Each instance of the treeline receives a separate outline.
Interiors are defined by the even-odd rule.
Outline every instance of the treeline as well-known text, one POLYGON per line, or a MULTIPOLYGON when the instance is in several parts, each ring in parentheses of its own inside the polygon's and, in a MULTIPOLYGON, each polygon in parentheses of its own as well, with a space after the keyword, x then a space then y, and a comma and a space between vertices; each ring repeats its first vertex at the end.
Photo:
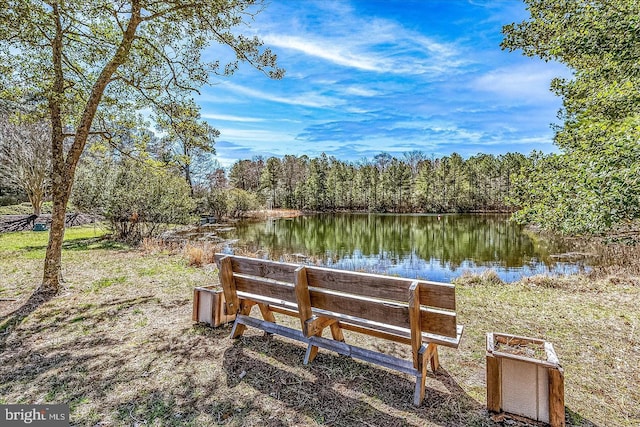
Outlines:
POLYGON ((419 151, 406 153, 400 158, 385 153, 357 162, 348 162, 323 154, 316 158, 290 155, 266 158, 258 157, 251 160, 240 160, 233 164, 227 174, 221 168, 209 176, 209 198, 218 199, 218 206, 223 206, 225 195, 231 190, 239 190, 254 195, 259 204, 268 208, 283 208, 318 211, 356 211, 401 213, 416 212, 453 212, 506 211, 512 209, 507 202, 514 190, 511 178, 531 162, 531 158, 518 153, 509 153, 497 156, 486 154, 479 154, 466 159, 456 153, 439 158, 430 157, 419 151))

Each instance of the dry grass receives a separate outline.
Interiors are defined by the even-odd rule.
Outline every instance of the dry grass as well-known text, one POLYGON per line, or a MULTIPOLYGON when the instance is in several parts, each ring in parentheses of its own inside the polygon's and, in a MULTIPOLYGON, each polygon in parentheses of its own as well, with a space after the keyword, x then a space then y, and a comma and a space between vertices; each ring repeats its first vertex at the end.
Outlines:
MULTIPOLYGON (((0 248, 0 403, 69 402, 74 426, 160 425, 301 426, 311 425, 428 426, 492 426, 505 424, 492 420, 485 410, 485 332, 494 331, 544 338, 553 343, 565 370, 568 425, 634 426, 640 424, 640 319, 637 307, 640 291, 637 277, 619 271, 556 279, 538 277, 506 285, 487 277, 458 284, 458 321, 466 326, 460 349, 441 349, 442 370, 436 375, 428 374, 426 402, 417 409, 411 403, 414 381, 405 375, 323 351, 309 367, 302 364, 305 349, 299 343, 249 330, 241 340, 228 340, 229 327, 214 329, 191 324, 192 287, 217 284, 217 275, 206 254, 216 249, 193 245, 202 251, 202 268, 193 268, 185 246, 169 248, 150 241, 138 249, 105 245, 75 245, 64 250, 64 290, 16 324, 10 324, 12 312, 23 305, 38 281, 43 255, 39 246, 31 242, 27 248, 0 248), (1 301, 8 296, 18 301, 1 301)), ((346 340, 393 354, 408 355, 407 346, 350 335, 346 340)))

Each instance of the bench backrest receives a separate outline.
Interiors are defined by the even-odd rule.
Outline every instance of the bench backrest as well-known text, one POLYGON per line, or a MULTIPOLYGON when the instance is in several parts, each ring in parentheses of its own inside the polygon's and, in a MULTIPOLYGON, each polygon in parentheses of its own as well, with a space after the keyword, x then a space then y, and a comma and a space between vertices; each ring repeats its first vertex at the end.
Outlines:
POLYGON ((216 254, 215 258, 224 280, 232 280, 239 295, 250 299, 250 295, 257 295, 292 304, 297 304, 295 283, 297 275, 301 274, 305 276, 312 308, 404 329, 411 329, 411 317, 416 318, 421 332, 448 337, 456 337, 457 329, 455 297, 455 286, 449 284, 317 267, 294 264, 245 257, 216 254), (418 310, 420 316, 410 316, 410 310, 418 310), (225 263, 221 263, 222 257, 228 257, 225 263), (415 301, 410 304, 412 297, 415 301))

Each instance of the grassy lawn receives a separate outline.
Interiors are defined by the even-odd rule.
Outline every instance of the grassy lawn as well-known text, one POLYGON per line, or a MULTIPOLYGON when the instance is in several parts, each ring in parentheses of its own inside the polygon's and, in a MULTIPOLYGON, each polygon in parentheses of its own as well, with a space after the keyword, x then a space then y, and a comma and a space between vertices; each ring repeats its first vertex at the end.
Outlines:
MULTIPOLYGON (((67 230, 63 261, 63 290, 16 325, 10 315, 24 303, 39 282, 48 233, 25 232, 0 235, 0 403, 70 403, 72 424, 89 426, 150 425, 230 425, 291 426, 295 425, 446 426, 483 426, 504 425, 491 419, 485 408, 485 332, 497 331, 544 338, 553 342, 565 371, 565 396, 569 425, 634 426, 640 425, 640 309, 640 279, 622 269, 560 279, 536 278, 505 286, 485 277, 461 279, 457 289, 459 322, 466 326, 461 348, 440 350, 441 371, 428 377, 425 403, 418 409, 411 404, 414 380, 402 374, 323 351, 309 367, 302 364, 305 349, 299 343, 249 330, 241 340, 228 340, 229 327, 215 329, 191 325, 192 287, 217 283, 217 273, 212 265, 190 267, 185 249, 166 250, 148 245, 133 249, 104 239, 104 229, 82 226, 67 230)), ((408 355, 409 347, 380 340, 360 340, 365 345, 395 354, 408 355)), ((345 333, 348 342, 357 338, 345 333)))

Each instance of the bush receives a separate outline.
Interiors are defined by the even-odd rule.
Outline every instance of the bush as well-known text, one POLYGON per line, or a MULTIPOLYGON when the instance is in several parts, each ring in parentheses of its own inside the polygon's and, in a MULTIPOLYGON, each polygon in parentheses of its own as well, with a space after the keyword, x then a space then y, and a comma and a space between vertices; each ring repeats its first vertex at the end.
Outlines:
POLYGON ((73 198, 74 204, 83 211, 103 214, 110 223, 117 239, 136 243, 144 238, 158 235, 168 224, 186 224, 192 220, 191 216, 194 206, 189 187, 183 178, 173 174, 169 171, 152 163, 127 159, 120 163, 108 162, 96 163, 83 167, 79 171, 73 198))
POLYGON ((248 211, 255 210, 260 208, 260 203, 257 196, 253 193, 240 189, 234 188, 228 192, 228 212, 231 217, 236 218, 244 216, 248 211))

